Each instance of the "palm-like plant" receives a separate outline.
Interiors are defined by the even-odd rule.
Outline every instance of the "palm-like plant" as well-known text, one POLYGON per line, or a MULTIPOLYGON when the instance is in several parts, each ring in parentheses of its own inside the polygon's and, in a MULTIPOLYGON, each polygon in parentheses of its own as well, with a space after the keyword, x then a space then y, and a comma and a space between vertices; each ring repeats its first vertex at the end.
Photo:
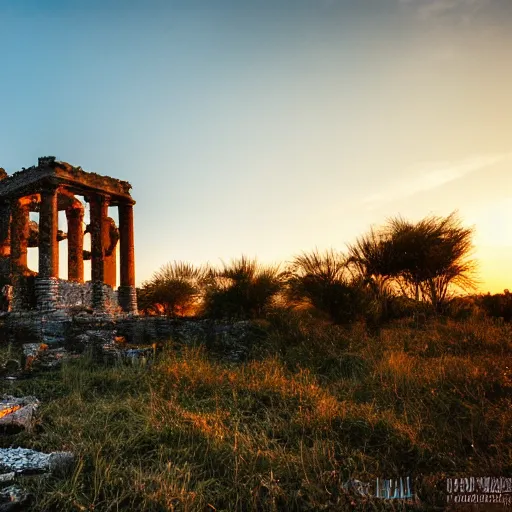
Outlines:
POLYGON ((217 318, 254 318, 262 316, 265 310, 271 303, 273 299, 282 288, 284 277, 278 266, 263 266, 254 259, 250 259, 243 255, 239 259, 233 260, 229 263, 222 262, 222 268, 210 270, 205 296, 204 309, 205 315, 217 318))
POLYGON ((389 219, 386 225, 377 233, 373 231, 357 240, 355 244, 348 249, 352 260, 367 278, 380 278, 381 282, 391 282, 396 285, 407 295, 413 295, 418 300, 422 299, 428 302, 438 311, 447 303, 450 286, 455 285, 465 290, 473 288, 476 281, 474 276, 475 262, 470 259, 473 229, 462 226, 455 212, 446 217, 430 216, 414 224, 400 217, 389 219))
POLYGON ((154 313, 162 313, 169 316, 184 316, 195 312, 200 303, 202 290, 208 271, 207 267, 196 267, 188 263, 177 261, 163 265, 152 277, 148 282, 144 283, 139 295, 143 300, 143 310, 154 313))

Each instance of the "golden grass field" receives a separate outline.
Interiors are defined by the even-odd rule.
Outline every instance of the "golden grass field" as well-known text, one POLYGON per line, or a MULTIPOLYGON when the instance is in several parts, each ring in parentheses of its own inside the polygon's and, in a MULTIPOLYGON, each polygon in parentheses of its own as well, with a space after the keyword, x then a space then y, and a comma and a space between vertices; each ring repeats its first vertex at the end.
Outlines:
MULTIPOLYGON (((337 327, 297 312, 280 311, 268 320, 254 322, 260 336, 247 362, 227 364, 217 350, 197 340, 196 346, 183 346, 168 339, 160 357, 151 366, 105 365, 86 356, 64 364, 60 370, 35 374, 33 378, 3 385, 3 392, 19 395, 33 394, 43 401, 36 431, 0 437, 3 446, 20 445, 44 451, 69 450, 77 456, 73 474, 32 480, 28 483, 35 495, 34 510, 175 510, 179 511, 320 510, 443 510, 446 476, 512 476, 512 325, 484 320, 431 320, 421 326, 410 320, 394 323, 371 335, 359 323, 349 328, 337 327), (351 477, 365 482, 410 475, 419 502, 412 506, 393 501, 355 499, 344 491, 341 485, 351 477)), ((9 357, 17 350, 11 346, 9 357)))

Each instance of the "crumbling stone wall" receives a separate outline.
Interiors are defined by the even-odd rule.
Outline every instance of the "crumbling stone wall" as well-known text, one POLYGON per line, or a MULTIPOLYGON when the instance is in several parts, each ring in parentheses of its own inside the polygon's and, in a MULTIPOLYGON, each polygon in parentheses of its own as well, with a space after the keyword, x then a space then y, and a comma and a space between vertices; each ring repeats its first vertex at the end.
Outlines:
POLYGON ((37 279, 33 276, 20 276, 17 281, 17 292, 13 298, 13 307, 15 311, 34 310, 40 309, 44 311, 48 311, 56 309, 64 309, 76 307, 82 307, 85 309, 93 309, 95 293, 101 293, 103 297, 103 301, 105 305, 105 312, 112 314, 116 314, 121 312, 118 297, 118 292, 105 284, 88 282, 86 283, 79 283, 56 278, 42 279, 37 279), (55 299, 47 304, 38 303, 35 296, 39 294, 41 296, 53 296, 55 299), (46 287, 42 294, 40 287, 46 287), (97 289, 99 284, 101 285, 101 290, 97 289))
POLYGON ((264 333, 261 327, 249 321, 230 322, 226 321, 217 321, 208 319, 196 320, 173 319, 165 317, 149 317, 133 316, 129 317, 119 318, 115 321, 115 328, 118 334, 125 337, 129 342, 142 344, 157 341, 166 342, 172 340, 187 344, 202 344, 221 353, 228 359, 235 361, 242 361, 247 357, 254 343, 261 339, 264 333))
POLYGON ((79 306, 90 307, 92 306, 92 286, 88 283, 83 284, 81 283, 63 280, 59 280, 58 300, 57 301, 58 306, 62 308, 79 306))
MULTIPOLYGON (((66 308, 83 306, 88 309, 93 307, 93 302, 94 286, 97 286, 97 283, 93 284, 92 282, 82 283, 73 282, 65 280, 58 280, 59 285, 57 303, 57 308, 66 308)), ((120 309, 118 301, 117 292, 107 285, 103 285, 101 292, 103 294, 107 313, 117 313, 120 309)))

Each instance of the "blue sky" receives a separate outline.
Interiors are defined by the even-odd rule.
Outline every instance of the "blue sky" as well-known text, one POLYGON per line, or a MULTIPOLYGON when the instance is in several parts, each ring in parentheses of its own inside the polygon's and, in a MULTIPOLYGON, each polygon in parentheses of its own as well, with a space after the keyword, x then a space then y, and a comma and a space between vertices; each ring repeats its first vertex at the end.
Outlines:
POLYGON ((284 261, 303 250, 333 247, 341 250, 358 235, 394 214, 416 219, 432 213, 446 215, 457 208, 465 222, 475 226, 483 289, 512 288, 512 103, 512 3, 507 0, 366 0, 154 1, 1 1, 0 6, 0 165, 10 173, 38 162, 36 157, 49 154, 89 170, 131 181, 135 205, 137 283, 149 278, 158 267, 171 260, 215 263, 245 254, 267 262, 284 261))

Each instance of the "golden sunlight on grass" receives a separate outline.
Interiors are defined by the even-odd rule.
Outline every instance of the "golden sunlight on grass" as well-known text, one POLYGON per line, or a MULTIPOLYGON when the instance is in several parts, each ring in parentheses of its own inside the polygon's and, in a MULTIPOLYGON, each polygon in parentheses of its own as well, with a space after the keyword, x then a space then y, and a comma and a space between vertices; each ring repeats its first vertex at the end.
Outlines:
POLYGON ((510 326, 484 322, 430 322, 420 327, 398 322, 371 336, 358 325, 348 330, 314 322, 295 324, 297 317, 291 317, 286 331, 270 329, 268 336, 245 363, 226 363, 202 348, 170 343, 151 370, 136 367, 104 366, 84 358, 63 365, 61 372, 15 383, 12 391, 18 394, 38 394, 42 401, 41 434, 26 440, 35 449, 72 451, 78 458, 74 473, 68 480, 48 479, 33 485, 38 499, 37 510, 67 509, 193 510, 238 510, 245 504, 261 511, 317 509, 327 503, 331 510, 344 510, 351 505, 341 486, 349 477, 368 481, 382 475, 421 475, 423 483, 417 490, 426 503, 435 503, 436 490, 447 474, 507 473, 512 445, 510 326))

